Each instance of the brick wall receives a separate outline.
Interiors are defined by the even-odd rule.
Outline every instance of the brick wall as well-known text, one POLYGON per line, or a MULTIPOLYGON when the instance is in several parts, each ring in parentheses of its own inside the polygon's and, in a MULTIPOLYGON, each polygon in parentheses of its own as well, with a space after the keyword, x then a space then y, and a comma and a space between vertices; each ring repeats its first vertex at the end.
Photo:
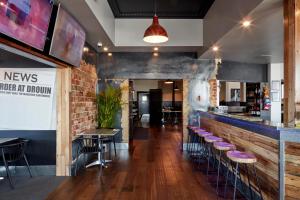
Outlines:
POLYGON ((71 119, 72 135, 74 136, 77 134, 89 129, 95 128, 97 125, 96 116, 97 118, 96 101, 96 93, 97 75, 95 66, 85 63, 83 60, 79 68, 72 68, 72 72, 71 76, 72 80, 71 105, 71 119))

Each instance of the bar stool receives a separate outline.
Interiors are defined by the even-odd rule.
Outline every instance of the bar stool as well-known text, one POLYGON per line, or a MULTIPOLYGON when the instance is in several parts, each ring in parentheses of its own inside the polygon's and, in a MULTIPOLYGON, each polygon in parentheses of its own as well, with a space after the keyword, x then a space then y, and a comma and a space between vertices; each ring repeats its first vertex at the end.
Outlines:
POLYGON ((199 128, 201 127, 192 127, 191 130, 191 143, 189 151, 190 152, 190 156, 192 157, 197 155, 197 149, 198 151, 197 145, 199 141, 199 138, 197 134, 200 131, 204 131, 206 130, 199 128))
POLYGON ((209 132, 201 130, 197 130, 195 131, 198 137, 198 144, 200 155, 199 153, 199 158, 201 158, 201 156, 204 157, 205 151, 204 138, 208 136, 212 136, 213 134, 209 132))
MULTIPOLYGON (((222 159, 223 152, 229 151, 230 150, 234 150, 236 148, 235 145, 227 142, 214 142, 213 146, 218 152, 218 159, 217 157, 218 163, 217 178, 217 182, 216 191, 218 196, 219 191, 219 187, 220 171, 222 159)), ((225 165, 227 166, 224 166, 228 168, 228 164, 226 163, 229 163, 225 160, 224 161, 225 165)), ((223 158, 224 159, 226 158, 223 158)))
MULTIPOLYGON (((252 163, 255 179, 258 188, 259 196, 260 194, 260 199, 264 199, 263 198, 259 181, 257 175, 256 171, 255 164, 257 161, 257 159, 254 154, 245 152, 238 151, 234 150, 235 151, 228 151, 226 154, 227 156, 231 161, 235 163, 234 176, 235 174, 234 183, 234 192, 233 199, 235 200, 236 198, 237 177, 239 174, 239 166, 240 164, 244 164, 246 168, 247 177, 248 181, 248 185, 251 199, 253 199, 252 189, 256 190, 257 191, 252 185, 250 182, 250 179, 248 169, 248 165, 251 165, 252 163)), ((226 188, 227 187, 227 183, 225 187, 226 188)), ((241 181, 241 176, 240 179, 241 181)))
POLYGON ((213 143, 216 142, 220 142, 224 140, 222 138, 211 135, 209 136, 204 137, 204 141, 206 142, 207 153, 208 151, 207 159, 208 163, 207 161, 207 173, 206 173, 208 176, 210 165, 210 158, 213 157, 212 146, 213 143))
POLYGON ((192 147, 192 143, 194 139, 194 129, 198 128, 197 126, 193 126, 189 125, 187 126, 188 132, 188 138, 187 142, 188 142, 187 146, 187 150, 188 154, 191 154, 192 147))

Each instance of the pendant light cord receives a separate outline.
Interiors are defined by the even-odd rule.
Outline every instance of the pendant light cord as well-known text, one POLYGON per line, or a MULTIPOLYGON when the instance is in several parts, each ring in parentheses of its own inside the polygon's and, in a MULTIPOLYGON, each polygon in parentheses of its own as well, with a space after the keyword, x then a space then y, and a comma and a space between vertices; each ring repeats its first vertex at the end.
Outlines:
POLYGON ((156 0, 154 0, 154 14, 156 17, 156 0))

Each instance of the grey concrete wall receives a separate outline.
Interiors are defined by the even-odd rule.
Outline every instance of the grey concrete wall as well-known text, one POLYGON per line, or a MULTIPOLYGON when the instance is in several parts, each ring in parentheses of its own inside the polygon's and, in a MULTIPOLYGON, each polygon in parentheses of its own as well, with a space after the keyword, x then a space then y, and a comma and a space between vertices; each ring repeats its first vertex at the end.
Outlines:
POLYGON ((195 53, 159 53, 159 57, 155 57, 150 53, 113 53, 113 56, 109 57, 106 53, 99 56, 99 62, 97 68, 98 73, 98 77, 106 79, 113 79, 111 78, 120 79, 191 79, 198 78, 207 80, 208 76, 213 69, 207 67, 208 60, 198 60, 195 53))
POLYGON ((217 79, 220 80, 229 81, 250 82, 268 82, 268 65, 264 64, 256 64, 244 63, 228 61, 222 61, 222 63, 218 70, 217 79))

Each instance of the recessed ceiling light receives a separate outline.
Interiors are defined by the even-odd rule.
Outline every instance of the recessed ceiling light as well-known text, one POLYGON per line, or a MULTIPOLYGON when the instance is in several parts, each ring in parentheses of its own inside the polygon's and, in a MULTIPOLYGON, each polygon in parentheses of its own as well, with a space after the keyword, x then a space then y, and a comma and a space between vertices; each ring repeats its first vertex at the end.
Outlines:
POLYGON ((98 48, 102 47, 103 44, 100 42, 97 43, 98 48))
POLYGON ((108 51, 108 47, 104 47, 103 50, 104 51, 108 51))
POLYGON ((89 50, 89 48, 88 47, 84 47, 83 50, 84 52, 88 52, 89 50))
POLYGON ((263 57, 272 57, 272 55, 268 54, 263 54, 259 56, 263 57))
POLYGON ((0 2, 0 5, 2 6, 6 5, 2 2, 0 2))
POLYGON ((160 49, 158 47, 154 47, 154 51, 158 51, 160 49))
POLYGON ((156 51, 155 53, 154 51, 153 56, 157 57, 159 55, 156 51))
POLYGON ((220 49, 219 48, 218 46, 213 46, 212 50, 216 52, 220 49))
POLYGON ((108 56, 112 56, 112 53, 108 53, 108 56))
POLYGON ((242 22, 242 26, 245 28, 247 28, 251 26, 251 21, 249 20, 245 20, 242 22))

